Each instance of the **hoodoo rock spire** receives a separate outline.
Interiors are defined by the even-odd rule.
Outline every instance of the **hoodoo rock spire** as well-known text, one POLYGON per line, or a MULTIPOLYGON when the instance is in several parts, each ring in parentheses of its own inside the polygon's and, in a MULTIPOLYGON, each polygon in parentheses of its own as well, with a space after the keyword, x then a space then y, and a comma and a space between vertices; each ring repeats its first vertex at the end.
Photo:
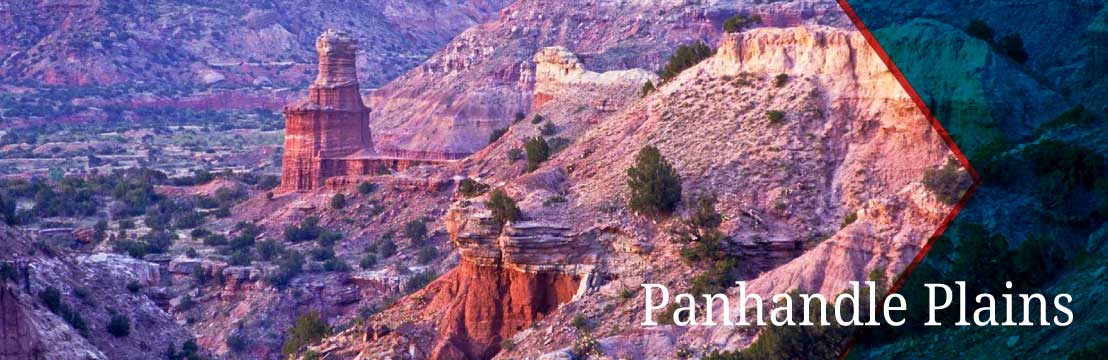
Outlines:
POLYGON ((308 97, 285 107, 286 127, 281 189, 285 191, 304 191, 320 188, 327 177, 350 175, 364 172, 349 162, 355 158, 364 159, 373 154, 372 138, 369 123, 369 110, 362 101, 355 67, 357 44, 352 38, 340 31, 329 29, 317 38, 316 46, 319 58, 319 73, 315 81, 310 85, 308 97))

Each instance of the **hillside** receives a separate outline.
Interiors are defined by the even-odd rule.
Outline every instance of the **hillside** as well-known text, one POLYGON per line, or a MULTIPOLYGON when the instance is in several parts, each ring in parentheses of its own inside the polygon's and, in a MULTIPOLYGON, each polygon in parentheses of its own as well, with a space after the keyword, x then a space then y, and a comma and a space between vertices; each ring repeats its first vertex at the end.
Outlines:
POLYGON ((850 26, 841 18, 825 18, 824 14, 840 11, 835 3, 816 1, 761 2, 732 0, 694 1, 654 0, 618 1, 548 1, 522 0, 507 6, 498 18, 465 31, 424 63, 371 95, 368 106, 374 109, 371 123, 380 142, 379 149, 459 159, 482 148, 490 133, 509 124, 517 112, 530 113, 535 76, 529 60, 543 47, 562 46, 575 53, 595 72, 641 67, 649 72, 657 70, 677 46, 701 40, 713 43, 719 38, 721 24, 726 18, 739 13, 761 16, 765 25, 787 26, 804 21, 850 26))
POLYGON ((306 84, 312 77, 315 36, 328 27, 340 27, 362 39, 364 50, 359 56, 363 83, 375 88, 415 66, 464 29, 492 18, 507 1, 501 0, 448 1, 386 1, 353 4, 289 0, 233 2, 131 1, 90 2, 64 1, 13 2, 0 7, 0 18, 5 19, 0 26, 0 75, 8 82, 26 82, 31 84, 104 86, 113 84, 162 83, 182 87, 198 87, 224 82, 240 86, 267 85, 285 86, 306 84))
MULTIPOLYGON (((703 264, 683 262, 671 234, 688 210, 685 204, 674 217, 655 219, 637 216, 626 208, 625 172, 642 146, 655 145, 682 176, 685 195, 708 192, 718 193, 728 252, 739 260, 736 273, 761 294, 797 289, 833 294, 848 280, 863 280, 872 269, 894 276, 913 258, 950 209, 919 183, 925 171, 942 166, 952 154, 857 31, 809 23, 801 26, 756 29, 723 37, 715 56, 686 71, 641 100, 613 95, 627 106, 605 116, 589 110, 583 119, 560 111, 538 112, 566 133, 570 145, 534 171, 517 177, 524 163, 507 161, 502 152, 537 134, 537 127, 526 120, 510 127, 505 135, 489 148, 461 162, 463 169, 489 176, 480 180, 506 190, 522 208, 523 219, 498 229, 480 197, 454 202, 443 222, 461 256, 460 265, 427 287, 368 320, 365 329, 349 329, 314 349, 337 358, 407 352, 412 344, 417 357, 458 358, 566 356, 577 338, 596 335, 600 352, 609 356, 670 357, 681 347, 742 348, 754 332, 728 329, 638 328, 643 282, 664 283, 681 290, 688 286, 688 274, 701 272, 703 264), (585 329, 569 326, 576 315, 589 319, 585 329), (782 120, 768 120, 771 110, 785 113, 782 120)), ((570 108, 595 102, 587 88, 584 97, 553 97, 542 109, 570 108)))

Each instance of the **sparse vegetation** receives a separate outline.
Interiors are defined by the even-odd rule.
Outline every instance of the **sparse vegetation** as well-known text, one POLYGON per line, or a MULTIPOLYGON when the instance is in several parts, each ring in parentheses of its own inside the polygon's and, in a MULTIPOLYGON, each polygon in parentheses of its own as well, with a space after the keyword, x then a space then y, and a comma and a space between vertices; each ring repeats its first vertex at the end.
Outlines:
POLYGON ((377 188, 376 184, 367 181, 363 181, 358 185, 357 189, 359 193, 363 195, 367 195, 373 193, 377 188))
POLYGON ((341 193, 336 193, 338 194, 333 195, 330 201, 330 208, 338 210, 344 208, 346 205, 346 199, 345 195, 341 193))
POLYGON ((627 170, 628 184, 631 194, 629 201, 629 207, 640 214, 651 215, 667 214, 676 209, 681 197, 681 179, 679 175, 669 162, 663 157, 658 149, 649 145, 642 148, 636 157, 635 165, 627 170))
POLYGON ((317 311, 313 311, 298 317, 295 323, 289 330, 281 349, 282 353, 288 356, 296 353, 303 347, 317 342, 332 333, 332 328, 320 315, 317 311))
POLYGON ((421 220, 413 220, 405 224, 404 235, 411 240, 413 244, 422 244, 425 239, 427 232, 427 228, 425 222, 421 220))
POLYGON ((489 143, 491 144, 495 142, 501 138, 508 130, 507 128, 501 128, 495 130, 490 134, 489 139, 489 143))
POLYGON ((373 254, 367 254, 359 261, 359 266, 364 270, 368 270, 375 266, 377 262, 377 257, 373 254))
POLYGON ((553 123, 548 121, 540 127, 540 131, 541 135, 545 136, 549 136, 553 135, 558 132, 557 131, 557 127, 553 123))
POLYGON ((857 213, 856 211, 846 214, 842 222, 841 227, 842 228, 844 228, 857 221, 858 217, 857 213))
POLYGON ((60 317, 76 330, 82 333, 86 333, 88 329, 86 322, 78 312, 62 300, 61 293, 57 288, 50 286, 39 293, 39 299, 46 307, 49 310, 60 317))
POLYGON ((528 172, 536 170, 539 166, 542 163, 549 159, 550 153, 550 149, 544 138, 540 137, 535 137, 528 139, 525 143, 526 155, 528 163, 527 168, 528 172))
POLYGON ((979 19, 970 20, 966 31, 968 35, 991 43, 995 36, 995 31, 984 21, 979 19))
POLYGON ((496 189, 491 192, 485 204, 488 209, 492 212, 493 220, 500 226, 512 221, 516 221, 520 219, 522 214, 515 201, 507 193, 500 189, 496 189))
POLYGON ((783 122, 785 118, 785 112, 778 110, 774 110, 772 111, 768 111, 766 114, 768 121, 772 124, 777 124, 783 122))
POLYGON ((412 276, 405 282, 404 286, 404 290, 409 293, 414 292, 423 288, 437 277, 437 274, 431 270, 426 270, 428 271, 421 272, 412 276))
POLYGON ((679 46, 663 68, 658 74, 665 82, 675 77, 683 71, 695 65, 708 58, 713 54, 714 50, 702 41, 698 41, 691 45, 683 45, 679 46))
POLYGON ((541 123, 544 121, 544 117, 540 115, 536 114, 532 120, 531 121, 532 124, 536 124, 536 125, 541 123))
POLYGON ((438 253, 435 247, 431 246, 427 246, 420 249, 420 250, 417 256, 417 261, 421 264, 425 265, 429 263, 437 257, 438 253))
POLYGON ((1006 35, 1000 38, 996 46, 1005 54, 1014 61, 1021 64, 1026 63, 1029 59, 1029 55, 1025 49, 1022 38, 1018 33, 1006 35))
POLYGON ((730 33, 739 32, 745 29, 762 23, 762 18, 758 15, 749 16, 742 14, 738 14, 725 20, 722 26, 724 33, 730 33))
POLYGON ((788 83, 789 79, 790 79, 788 75, 781 73, 783 74, 779 74, 774 77, 774 86, 778 88, 782 88, 783 87, 788 83))
POLYGON ((524 158, 524 155, 522 150, 518 148, 512 148, 507 152, 507 156, 509 160, 509 161, 514 162, 520 160, 524 158))
POLYGON ((650 94, 657 90, 656 89, 654 85, 651 81, 647 81, 642 87, 640 91, 640 95, 641 97, 645 97, 650 94))
POLYGON ((462 180, 459 184, 458 188, 458 192, 465 197, 469 198, 473 197, 478 196, 488 191, 489 185, 480 183, 470 178, 467 178, 462 180))
POLYGON ((965 183, 962 178, 959 164, 953 160, 948 160, 945 165, 938 169, 927 169, 924 173, 922 183, 927 190, 939 201, 949 205, 955 204, 961 197, 964 192, 963 186, 965 183))
POLYGON ((120 338, 129 336, 131 329, 130 319, 126 316, 118 313, 111 314, 111 316, 106 328, 107 332, 114 337, 120 338))

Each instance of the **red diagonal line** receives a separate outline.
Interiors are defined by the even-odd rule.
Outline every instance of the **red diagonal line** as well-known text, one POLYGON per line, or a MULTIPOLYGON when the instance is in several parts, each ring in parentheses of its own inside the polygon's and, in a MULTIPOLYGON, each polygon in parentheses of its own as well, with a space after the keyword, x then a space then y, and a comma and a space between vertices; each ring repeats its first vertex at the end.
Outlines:
MULTIPOLYGON (((921 98, 860 18, 846 0, 837 0, 837 2, 871 47, 908 94, 913 101, 958 160, 971 176, 974 182, 944 218, 939 226, 911 262, 897 277, 890 289, 890 293, 895 293, 902 287, 911 273, 917 268, 936 241, 946 230, 953 221, 969 199, 982 183, 982 179, 966 157, 921 98)), ((860 334, 864 328, 860 328, 848 343, 840 358, 844 360, 856 343, 860 334)))

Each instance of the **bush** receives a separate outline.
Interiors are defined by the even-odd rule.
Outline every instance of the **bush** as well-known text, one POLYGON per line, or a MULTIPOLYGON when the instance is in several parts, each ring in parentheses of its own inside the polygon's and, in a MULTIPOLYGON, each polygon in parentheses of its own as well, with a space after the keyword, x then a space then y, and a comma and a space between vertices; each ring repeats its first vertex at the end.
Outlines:
POLYGON ((313 240, 317 239, 322 231, 322 229, 318 226, 319 218, 315 216, 310 216, 305 218, 304 218, 299 226, 291 225, 285 228, 284 235, 285 240, 294 243, 313 240))
POLYGON ((425 223, 421 220, 413 220, 405 224, 404 235, 411 240, 413 244, 421 244, 425 239, 427 232, 427 228, 425 223))
POLYGON ((678 231, 677 239, 686 245, 679 251, 683 258, 690 262, 695 262, 705 260, 719 261, 727 257, 722 246, 726 240, 726 235, 717 229, 722 224, 722 216, 716 211, 715 206, 717 199, 715 195, 702 195, 696 197, 689 216, 682 221, 683 228, 678 231))
POLYGON ((699 40, 692 45, 682 45, 677 48, 675 52, 670 58, 659 74, 663 80, 667 81, 675 77, 683 71, 695 65, 711 56, 714 50, 703 42, 699 40))
POLYGON ((747 28, 761 23, 762 21, 759 15, 747 16, 742 14, 738 14, 725 20, 722 28, 725 33, 730 33, 739 32, 747 28))
POLYGON ((375 191, 377 186, 373 183, 367 182, 362 182, 358 185, 357 189, 360 194, 367 195, 375 191))
POLYGON ((783 121, 785 117, 785 113, 783 111, 775 110, 773 111, 769 111, 766 113, 768 121, 772 124, 777 124, 783 121))
POLYGON ((246 348, 246 339, 241 335, 237 333, 232 333, 227 335, 225 339, 225 343, 230 350, 235 353, 240 352, 246 348))
POLYGON ((429 246, 422 248, 419 252, 417 257, 417 261, 421 264, 428 264, 438 256, 438 253, 435 247, 429 246))
POLYGON ((249 251, 247 250, 235 250, 229 258, 228 263, 231 266, 249 266, 252 262, 249 251))
POLYGON ((656 88, 652 82, 648 81, 641 87, 640 94, 641 97, 645 97, 651 93, 655 92, 656 88))
POLYGON ((523 159, 524 155, 522 150, 518 148, 513 148, 508 151, 507 156, 509 160, 509 161, 514 162, 523 159))
POLYGON ((488 209, 492 212, 494 222, 501 227, 508 222, 520 220, 521 216, 521 211, 514 200, 501 189, 493 190, 485 204, 488 209))
POLYGON ((514 116, 513 123, 517 123, 525 119, 526 116, 527 115, 521 112, 516 112, 514 116))
POLYGON ((377 262, 376 256, 372 254, 367 254, 359 261, 359 266, 364 270, 368 270, 375 266, 377 262))
POLYGON ((16 203, 14 199, 10 199, 2 193, 0 193, 0 221, 8 225, 15 225, 17 217, 16 216, 16 203))
POLYGON ((959 164, 955 161, 949 159, 944 166, 938 169, 927 169, 924 173, 922 183, 926 189, 934 195, 937 200, 946 204, 951 205, 955 204, 961 198, 964 193, 962 177, 959 164))
POLYGON ((677 206, 681 197, 681 178, 669 163, 660 153, 658 149, 652 146, 644 146, 636 157, 636 164, 627 170, 628 179, 627 183, 631 192, 629 203, 631 209, 641 214, 654 215, 671 213, 677 206))
POLYGON ((330 203, 330 207, 337 210, 345 207, 346 203, 346 198, 344 194, 338 193, 331 198, 330 203))
POLYGON ((284 251, 284 248, 275 240, 262 240, 264 241, 257 242, 255 250, 260 260, 266 261, 270 261, 274 259, 284 251))
POLYGON ((507 128, 502 128, 494 130, 491 134, 490 134, 488 143, 491 144, 495 142, 501 138, 508 130, 507 128))
POLYGON ((300 253, 294 250, 288 250, 282 257, 274 274, 270 276, 269 283, 279 288, 287 286, 290 281, 302 272, 302 268, 304 263, 304 259, 300 253))
POLYGON ((535 116, 531 121, 532 124, 539 124, 543 122, 544 121, 544 117, 540 115, 535 115, 535 116))
POLYGON ((338 243, 344 237, 343 233, 331 231, 324 231, 317 237, 317 242, 319 246, 326 247, 331 247, 338 243))
POLYGON ((985 41, 990 43, 994 40, 995 32, 985 21, 978 19, 974 19, 968 24, 966 32, 971 36, 985 41))
POLYGON ((458 188, 458 192, 465 197, 474 197, 480 195, 484 193, 489 190, 489 185, 483 184, 469 178, 466 178, 461 181, 458 188))
POLYGON ((788 82, 789 78, 790 77, 786 74, 781 74, 775 75, 774 82, 774 86, 778 88, 784 87, 788 82))
POLYGON ((388 258, 396 254, 397 246, 392 238, 387 238, 382 241, 378 247, 378 255, 382 258, 388 258))
POLYGON ((501 350, 506 351, 511 351, 515 349, 515 344, 512 340, 511 338, 505 338, 501 340, 500 345, 501 350))
POLYGON ((332 333, 332 329, 328 323, 321 318, 320 314, 316 310, 309 313, 298 317, 294 325, 288 330, 288 334, 281 348, 282 353, 286 355, 291 355, 296 353, 303 347, 319 341, 332 333))
POLYGON ((130 332, 130 319, 124 315, 116 313, 112 315, 107 326, 108 333, 114 337, 118 338, 127 337, 130 332))
POLYGON ((414 292, 423 288, 437 277, 437 275, 433 270, 429 270, 416 274, 406 280, 404 287, 405 291, 409 293, 414 292))
POLYGON ((211 234, 206 237, 203 241, 204 244, 208 246, 223 246, 228 244, 228 240, 226 236, 221 234, 211 234))
POLYGON ((557 127, 553 123, 548 121, 540 127, 540 132, 542 135, 547 136, 553 135, 558 132, 557 131, 557 127))
POLYGON ((529 138, 525 143, 526 156, 528 161, 527 168, 528 172, 533 171, 538 168, 541 163, 549 159, 550 153, 550 149, 544 138, 540 137, 529 138))
POLYGON ((1014 61, 1021 64, 1025 63, 1029 59, 1029 55, 1025 49, 1021 36, 1018 34, 1009 34, 1000 39, 997 45, 1001 50, 1005 54, 1014 61))
POLYGON ((129 292, 134 293, 138 293, 142 288, 141 284, 140 284, 136 281, 131 281, 127 283, 126 287, 129 292))
POLYGON ((577 314, 571 321, 571 326, 578 330, 583 331, 588 329, 588 323, 586 319, 582 314, 577 314))
POLYGON ((844 228, 857 221, 858 217, 856 210, 855 212, 851 212, 845 215, 840 228, 844 228))

